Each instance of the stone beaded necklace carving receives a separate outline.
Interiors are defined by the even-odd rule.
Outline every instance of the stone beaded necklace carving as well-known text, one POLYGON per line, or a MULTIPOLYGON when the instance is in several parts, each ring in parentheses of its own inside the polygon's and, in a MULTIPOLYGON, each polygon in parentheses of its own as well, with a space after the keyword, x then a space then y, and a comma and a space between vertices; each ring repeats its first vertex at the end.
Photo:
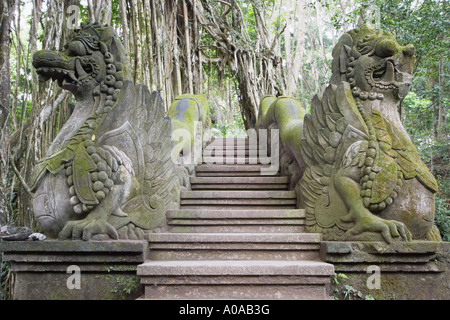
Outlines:
MULTIPOLYGON (((118 168, 122 161, 124 155, 117 148, 106 146, 102 148, 95 145, 95 130, 105 117, 112 109, 117 99, 123 84, 122 64, 115 63, 113 55, 106 50, 106 45, 99 41, 97 46, 93 46, 92 42, 86 44, 85 38, 81 38, 86 45, 93 49, 100 48, 104 55, 104 60, 106 64, 106 71, 107 75, 104 80, 95 88, 93 93, 95 101, 96 111, 90 115, 71 140, 69 146, 81 145, 86 151, 90 158, 96 166, 93 172, 89 172, 92 183, 92 189, 99 204, 109 193, 114 184, 119 178, 117 174, 118 168)), ((87 214, 95 208, 96 204, 87 205, 81 202, 76 193, 73 176, 73 159, 65 164, 65 171, 69 188, 70 202, 76 214, 87 214)), ((86 61, 96 66, 95 61, 86 61)), ((83 79, 87 82, 88 78, 83 79)))
POLYGON ((393 203, 397 196, 403 183, 403 175, 401 170, 397 170, 397 179, 396 186, 394 189, 386 199, 376 204, 371 203, 372 189, 374 180, 381 170, 381 167, 376 166, 375 161, 381 150, 383 152, 385 151, 379 146, 379 142, 377 138, 376 130, 373 126, 365 111, 359 98, 355 96, 356 105, 369 131, 369 140, 364 165, 361 170, 361 175, 362 177, 360 182, 361 188, 360 194, 363 199, 363 203, 365 207, 372 211, 380 211, 384 209, 389 205, 393 203))

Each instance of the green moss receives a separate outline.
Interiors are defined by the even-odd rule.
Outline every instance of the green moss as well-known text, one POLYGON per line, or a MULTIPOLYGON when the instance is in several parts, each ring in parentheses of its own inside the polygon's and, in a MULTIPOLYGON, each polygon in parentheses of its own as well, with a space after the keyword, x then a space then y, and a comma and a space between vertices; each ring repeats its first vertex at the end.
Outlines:
POLYGON ((303 126, 303 121, 305 114, 305 110, 299 101, 295 99, 287 97, 281 97, 277 98, 273 96, 266 96, 261 102, 260 106, 259 127, 262 128, 266 128, 273 124, 277 126, 280 131, 280 137, 282 144, 292 152, 296 159, 300 159, 300 143, 302 138, 303 126))
MULTIPOLYGON (((190 136, 190 150, 194 146, 196 127, 196 121, 201 121, 203 129, 211 126, 211 120, 209 116, 209 110, 206 97, 202 95, 183 94, 175 98, 175 99, 169 108, 167 115, 171 118, 172 126, 172 131, 180 129, 186 130, 190 136)), ((188 145, 176 144, 175 148, 180 150, 174 150, 175 153, 180 153, 183 149, 188 147, 188 145)))

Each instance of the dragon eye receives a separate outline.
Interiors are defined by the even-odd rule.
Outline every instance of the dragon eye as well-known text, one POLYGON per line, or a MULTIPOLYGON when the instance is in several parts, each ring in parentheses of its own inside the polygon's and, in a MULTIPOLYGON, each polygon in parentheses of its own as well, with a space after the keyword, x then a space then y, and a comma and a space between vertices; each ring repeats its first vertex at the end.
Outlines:
POLYGON ((74 56, 82 56, 87 54, 86 48, 85 47, 83 43, 79 41, 73 41, 68 44, 66 49, 67 49, 69 55, 74 56))
POLYGON ((376 52, 377 56, 384 58, 386 57, 393 56, 397 51, 397 45, 395 41, 388 39, 384 39, 386 40, 382 40, 377 44, 376 48, 376 52))
POLYGON ((407 56, 412 57, 414 56, 415 49, 413 45, 409 44, 411 45, 408 45, 404 47, 403 48, 403 54, 407 56))

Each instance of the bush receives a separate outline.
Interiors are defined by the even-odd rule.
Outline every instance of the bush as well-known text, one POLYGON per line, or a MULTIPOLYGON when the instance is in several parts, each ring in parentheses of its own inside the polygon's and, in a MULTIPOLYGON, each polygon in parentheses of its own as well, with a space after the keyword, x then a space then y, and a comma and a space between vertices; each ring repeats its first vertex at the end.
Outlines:
POLYGON ((443 179, 438 176, 437 179, 438 179, 440 191, 436 195, 435 202, 436 210, 435 219, 435 223, 439 230, 441 234, 443 241, 450 241, 450 216, 449 195, 448 195, 450 183, 449 179, 443 179))

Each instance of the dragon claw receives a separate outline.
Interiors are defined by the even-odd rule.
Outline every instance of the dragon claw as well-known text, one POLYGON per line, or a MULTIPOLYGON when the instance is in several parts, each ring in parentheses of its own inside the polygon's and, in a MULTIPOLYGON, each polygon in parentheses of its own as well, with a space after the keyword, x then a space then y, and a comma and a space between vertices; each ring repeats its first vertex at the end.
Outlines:
MULTIPOLYGON (((382 236, 383 240, 389 244, 393 242, 394 240, 411 241, 412 237, 411 232, 407 228, 404 223, 398 221, 392 220, 386 220, 373 215, 369 211, 368 213, 363 214, 354 220, 355 224, 353 227, 346 231, 344 235, 344 240, 351 240, 365 232, 378 233, 382 236)), ((347 215, 345 220, 349 220, 347 215)))
POLYGON ((104 219, 89 218, 81 220, 73 221, 68 222, 59 234, 59 240, 65 240, 69 239, 78 240, 83 239, 81 240, 88 241, 94 239, 111 239, 118 240, 118 234, 115 228, 104 219))

